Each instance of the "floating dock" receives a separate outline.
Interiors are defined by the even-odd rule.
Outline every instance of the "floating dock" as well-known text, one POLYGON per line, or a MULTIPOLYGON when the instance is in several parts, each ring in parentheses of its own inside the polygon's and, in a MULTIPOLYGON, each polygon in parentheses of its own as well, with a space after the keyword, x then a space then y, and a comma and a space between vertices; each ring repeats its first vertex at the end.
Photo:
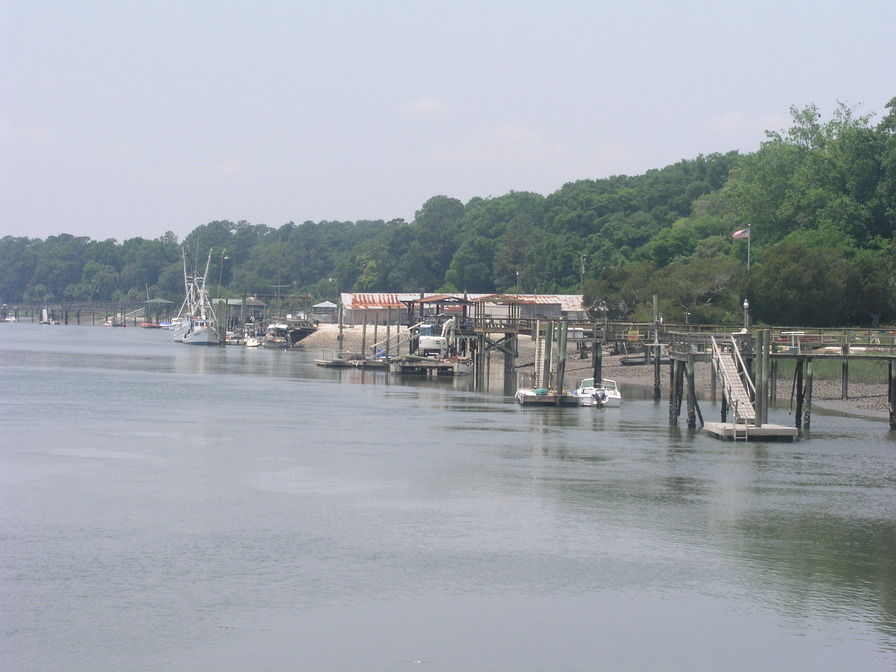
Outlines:
POLYGON ((755 426, 731 423, 707 422, 703 428, 705 432, 720 440, 731 441, 793 442, 799 434, 797 428, 771 424, 764 424, 760 426, 755 426))
POLYGON ((517 390, 515 397, 518 404, 525 406, 576 406, 580 405, 580 401, 579 397, 567 392, 546 391, 542 392, 532 388, 522 388, 517 390))
POLYGON ((468 375, 472 370, 472 361, 462 359, 439 359, 409 355, 404 357, 389 360, 389 371, 396 374, 407 375, 445 376, 468 375))

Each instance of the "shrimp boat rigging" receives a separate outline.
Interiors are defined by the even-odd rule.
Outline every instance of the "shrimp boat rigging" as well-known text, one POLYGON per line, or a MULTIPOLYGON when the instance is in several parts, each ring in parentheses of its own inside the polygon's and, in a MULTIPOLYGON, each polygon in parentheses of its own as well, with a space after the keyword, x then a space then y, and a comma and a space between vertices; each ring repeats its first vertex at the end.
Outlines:
POLYGON ((175 332, 175 340, 181 340, 184 344, 193 345, 220 345, 221 339, 216 316, 212 307, 206 287, 206 280, 211 258, 210 250, 204 274, 200 275, 195 273, 191 276, 187 273, 185 252, 184 257, 185 300, 178 317, 183 317, 183 322, 175 332), (178 334, 182 332, 182 338, 178 339, 178 334))

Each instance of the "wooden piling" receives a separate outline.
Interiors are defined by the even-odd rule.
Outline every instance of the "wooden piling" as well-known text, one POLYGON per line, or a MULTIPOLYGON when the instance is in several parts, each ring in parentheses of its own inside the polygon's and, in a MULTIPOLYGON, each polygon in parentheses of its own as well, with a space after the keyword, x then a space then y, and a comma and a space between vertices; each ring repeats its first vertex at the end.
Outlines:
POLYGON ((896 360, 890 357, 888 364, 888 397, 889 425, 891 430, 896 430, 896 376, 893 375, 896 373, 896 360))
POLYGON ((777 389, 778 367, 778 362, 776 359, 772 359, 770 363, 770 381, 769 398, 771 406, 777 408, 777 389))
POLYGON ((770 396, 769 385, 771 362, 771 345, 772 339, 770 330, 766 328, 763 332, 763 347, 761 352, 761 356, 763 360, 761 381, 762 391, 762 423, 768 423, 768 411, 770 403, 770 396))
POLYGON ((842 347, 842 353, 844 356, 841 369, 841 399, 848 399, 849 362, 848 358, 850 354, 850 345, 847 337, 844 336, 844 339, 842 347))
POLYGON ((763 416, 763 403, 764 405, 763 391, 761 383, 764 374, 763 369, 765 362, 762 354, 764 347, 765 331, 761 329, 756 331, 754 342, 755 343, 754 370, 754 383, 755 391, 754 398, 755 420, 755 426, 761 427, 763 416))
POLYGON ((696 429, 696 396, 694 374, 694 355, 690 352, 687 356, 686 370, 687 382, 687 427, 690 429, 696 429))
POLYGON ((805 407, 803 423, 803 429, 810 429, 813 377, 813 361, 811 357, 807 358, 806 371, 805 403, 805 407))
POLYGON ((803 378, 804 362, 804 358, 798 358, 796 364, 795 378, 796 396, 795 423, 795 427, 798 428, 801 426, 803 405, 804 401, 803 378))
POLYGON ((361 355, 366 357, 366 348, 367 326, 367 315, 364 315, 362 326, 362 334, 361 351, 361 355))
POLYGON ((678 419, 680 416, 684 393, 684 385, 685 363, 680 361, 677 369, 676 376, 675 390, 676 402, 675 416, 676 420, 675 424, 678 425, 678 419))
POLYGON ((386 337, 386 341, 385 360, 388 365, 390 354, 390 337, 392 317, 391 319, 392 309, 390 306, 387 310, 386 337))
POLYGON ((654 364, 654 383, 653 398, 656 402, 661 399, 660 370, 660 361, 661 349, 659 345, 655 345, 653 353, 654 357, 653 366, 654 364))
POLYGON ((678 425, 678 415, 676 411, 676 392, 677 388, 676 384, 678 371, 680 366, 680 361, 673 358, 670 363, 669 408, 669 425, 678 425))

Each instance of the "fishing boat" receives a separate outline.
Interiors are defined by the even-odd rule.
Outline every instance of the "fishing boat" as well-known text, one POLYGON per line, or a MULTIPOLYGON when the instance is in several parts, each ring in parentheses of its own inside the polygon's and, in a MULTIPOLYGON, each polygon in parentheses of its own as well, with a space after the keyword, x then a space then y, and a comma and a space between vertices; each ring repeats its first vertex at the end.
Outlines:
POLYGON ((287 337, 288 329, 288 325, 283 322, 275 321, 268 325, 267 329, 262 341, 262 345, 266 348, 285 349, 289 347, 289 341, 287 337))
POLYGON ((221 336, 218 330, 218 323, 206 289, 206 279, 211 258, 211 251, 210 251, 204 275, 194 275, 191 282, 195 298, 195 303, 187 322, 189 328, 183 337, 183 343, 190 345, 221 345, 221 336))
POLYGON ((177 342, 183 342, 185 336, 190 329, 190 317, 193 313, 196 305, 196 293, 195 289, 194 276, 188 273, 187 261, 189 254, 184 247, 183 254, 183 265, 185 298, 177 314, 170 324, 168 328, 174 332, 173 340, 177 342))
POLYGON ((571 393, 577 398, 579 406, 614 407, 619 407, 622 399, 615 380, 605 379, 596 385, 594 378, 586 378, 581 380, 578 388, 571 393))

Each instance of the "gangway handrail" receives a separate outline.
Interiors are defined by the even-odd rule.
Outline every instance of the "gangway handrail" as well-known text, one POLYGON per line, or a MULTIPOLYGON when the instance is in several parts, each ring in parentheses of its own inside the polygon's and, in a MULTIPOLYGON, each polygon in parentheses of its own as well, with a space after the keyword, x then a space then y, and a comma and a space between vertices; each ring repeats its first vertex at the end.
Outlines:
MULTIPOLYGON (((713 352, 714 365, 724 381, 725 395, 731 402, 733 423, 736 427, 737 419, 742 419, 745 429, 751 416, 740 413, 740 401, 734 393, 733 382, 729 380, 721 364, 723 354, 714 335, 711 339, 713 352)), ((752 392, 755 399, 755 387, 750 376, 740 376, 742 394, 748 395, 752 392), (743 377, 746 378, 747 385, 744 385, 743 377)), ((731 343, 735 364, 739 364, 741 371, 746 372, 746 366, 738 348, 736 340, 731 336, 731 343)), ((755 410, 751 405, 750 409, 755 417, 755 410)))
POLYGON ((388 337, 370 346, 375 354, 383 346, 387 346, 390 351, 393 347, 397 347, 413 338, 415 334, 414 330, 419 328, 422 324, 428 324, 428 322, 419 322, 419 323, 399 329, 396 334, 388 337))
MULTIPOLYGON (((736 363, 740 366, 740 371, 747 371, 746 365, 741 355, 740 351, 734 338, 731 336, 732 351, 736 359, 736 363)), ((714 335, 712 338, 712 342, 714 358, 718 359, 722 353, 714 335)), ((756 390, 755 386, 749 375, 745 376, 748 392, 752 392, 752 395, 755 396, 756 390)))

